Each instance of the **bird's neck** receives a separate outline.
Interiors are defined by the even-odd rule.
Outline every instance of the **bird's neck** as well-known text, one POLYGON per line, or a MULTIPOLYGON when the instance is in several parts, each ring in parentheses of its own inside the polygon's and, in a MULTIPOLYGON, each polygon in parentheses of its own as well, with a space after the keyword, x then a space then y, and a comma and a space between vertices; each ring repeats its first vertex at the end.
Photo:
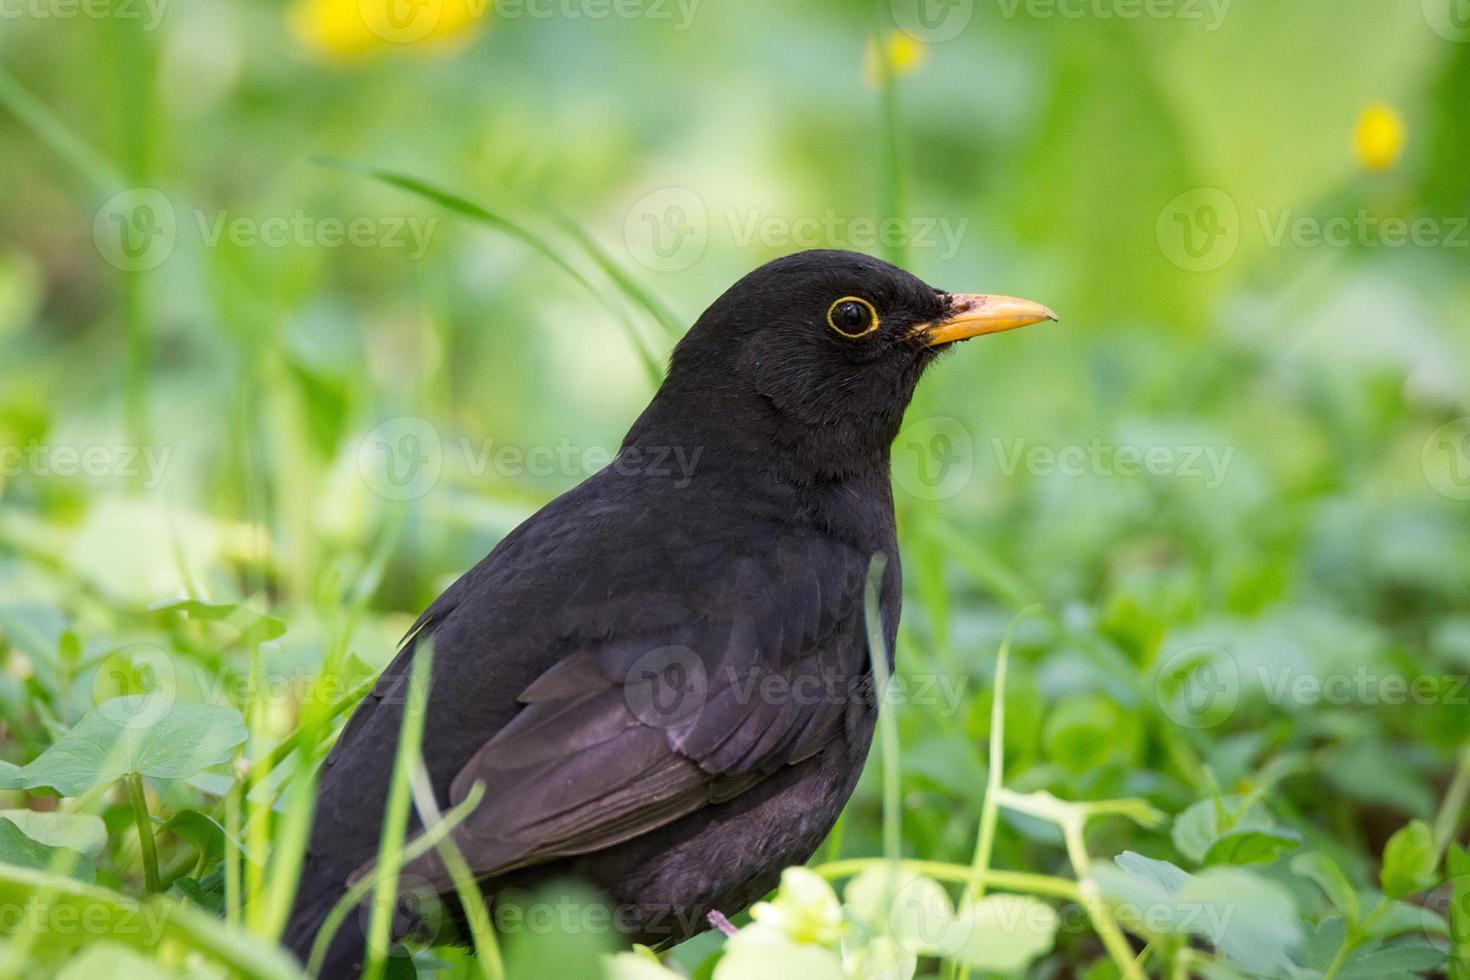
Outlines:
POLYGON ((628 464, 660 457, 685 462, 684 485, 712 495, 739 494, 752 505, 834 534, 868 550, 890 550, 894 523, 889 458, 891 437, 866 445, 846 434, 794 425, 761 396, 738 390, 681 391, 666 384, 626 436, 619 456, 628 464))

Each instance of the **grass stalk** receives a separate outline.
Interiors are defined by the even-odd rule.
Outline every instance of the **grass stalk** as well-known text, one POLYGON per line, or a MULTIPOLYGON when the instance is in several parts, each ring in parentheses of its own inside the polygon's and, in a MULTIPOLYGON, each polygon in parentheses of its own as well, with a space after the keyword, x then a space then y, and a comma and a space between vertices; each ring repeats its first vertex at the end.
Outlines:
POLYGON ((160 892, 160 879, 157 849, 141 774, 130 773, 123 777, 136 825, 145 878, 145 890, 149 893, 160 892))
POLYGON ((382 980, 391 938, 392 922, 397 905, 398 874, 404 860, 403 841, 408 828, 412 769, 419 758, 433 659, 433 648, 430 640, 415 648, 393 771, 386 804, 376 866, 377 872, 369 923, 367 960, 363 976, 365 980, 382 980))
MULTIPOLYGON (((438 841, 436 849, 453 881, 456 895, 465 914, 479 974, 486 980, 505 980, 505 971, 497 937, 489 915, 484 896, 477 885, 473 873, 453 839, 447 836, 438 841)), ((435 826, 442 820, 422 757, 416 760, 412 784, 414 802, 423 826, 435 826)))

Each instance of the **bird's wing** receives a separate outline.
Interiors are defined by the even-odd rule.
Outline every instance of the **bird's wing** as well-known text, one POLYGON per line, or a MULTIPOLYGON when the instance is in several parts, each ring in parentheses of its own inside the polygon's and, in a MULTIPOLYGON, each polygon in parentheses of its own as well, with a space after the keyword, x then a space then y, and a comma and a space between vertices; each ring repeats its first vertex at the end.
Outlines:
MULTIPOLYGON (((485 785, 485 798, 452 835, 476 876, 491 877, 522 866, 602 849, 648 832, 711 803, 730 799, 782 767, 814 755, 840 730, 852 697, 865 695, 868 678, 863 597, 868 557, 844 545, 822 539, 786 543, 759 557, 731 562, 715 593, 650 595, 600 640, 559 660, 520 693, 521 711, 472 755, 451 784, 451 803, 461 802, 477 782, 485 785)), ((403 870, 446 886, 449 878, 432 851, 403 870)), ((596 610, 588 609, 583 618, 597 622, 596 610)))

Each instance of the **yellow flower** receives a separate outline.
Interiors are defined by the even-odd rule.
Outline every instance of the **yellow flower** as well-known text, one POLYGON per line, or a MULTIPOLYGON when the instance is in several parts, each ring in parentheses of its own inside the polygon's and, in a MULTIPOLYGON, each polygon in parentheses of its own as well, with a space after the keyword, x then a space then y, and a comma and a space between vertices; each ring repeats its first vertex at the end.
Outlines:
POLYGON ((465 37, 491 13, 492 0, 295 0, 289 16, 292 31, 300 41, 313 51, 336 58, 356 58, 403 48, 444 50, 445 44, 465 37))
POLYGON ((1370 170, 1383 171, 1391 168, 1399 159, 1402 153, 1406 137, 1405 126, 1401 115, 1393 106, 1382 102, 1375 102, 1366 107, 1357 120, 1354 132, 1354 147, 1356 156, 1361 165, 1370 170))
POLYGON ((896 77, 916 71, 927 59, 927 48, 923 43, 900 31, 892 31, 880 41, 874 38, 869 39, 866 54, 865 76, 870 84, 879 86, 885 74, 896 77))

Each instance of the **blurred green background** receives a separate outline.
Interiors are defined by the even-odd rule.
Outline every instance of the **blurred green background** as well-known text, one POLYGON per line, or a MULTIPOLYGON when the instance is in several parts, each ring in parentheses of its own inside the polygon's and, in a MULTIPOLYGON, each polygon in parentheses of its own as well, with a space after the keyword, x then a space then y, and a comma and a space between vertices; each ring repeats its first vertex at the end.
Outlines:
MULTIPOLYGON (((416 613, 515 524, 603 463, 654 389, 634 338, 661 360, 673 339, 609 277, 605 257, 687 322, 749 268, 805 246, 884 254, 941 288, 1029 296, 1060 311, 1061 323, 973 343, 929 373, 894 452, 908 587, 899 671, 941 671, 961 682, 964 703, 943 718, 902 707, 905 844, 913 853, 967 862, 983 790, 991 665, 1001 632, 1019 607, 1040 600, 1047 614, 1022 626, 1011 680, 1008 781, 1075 799, 1142 795, 1171 815, 1214 792, 1262 792, 1276 816, 1366 882, 1388 834, 1412 817, 1462 826, 1442 813, 1470 712, 1470 115, 1470 15, 1461 0, 1152 0, 807 2, 436 0, 381 9, 351 0, 177 2, 23 0, 0 14, 0 757, 23 764, 93 704, 97 659, 133 642, 182 651, 199 642, 148 604, 182 596, 264 605, 288 627, 262 650, 272 669, 304 686, 336 643, 358 677, 383 664, 416 613), (352 168, 355 164, 413 175, 533 230, 556 260, 518 237, 352 168), (1184 702, 1163 668, 1204 659, 1225 672, 1229 704, 1184 702), (1384 678, 1429 678, 1426 697, 1394 697, 1384 678)), ((878 854, 878 785, 865 780, 832 853, 878 854)), ((996 865, 1049 868, 1057 841, 1024 826, 1002 826, 996 865)), ((99 882, 136 884, 136 854, 124 838, 98 867, 99 882)), ((1098 949, 1076 934, 1053 961, 1084 964, 1098 949)), ((1095 843, 1110 856, 1142 833, 1120 828, 1095 843)), ((290 732, 295 712, 281 703, 265 735, 290 732)), ((224 649, 211 669, 239 670, 239 650, 224 649)), ((173 788, 159 805, 181 807, 197 789, 173 788)))

